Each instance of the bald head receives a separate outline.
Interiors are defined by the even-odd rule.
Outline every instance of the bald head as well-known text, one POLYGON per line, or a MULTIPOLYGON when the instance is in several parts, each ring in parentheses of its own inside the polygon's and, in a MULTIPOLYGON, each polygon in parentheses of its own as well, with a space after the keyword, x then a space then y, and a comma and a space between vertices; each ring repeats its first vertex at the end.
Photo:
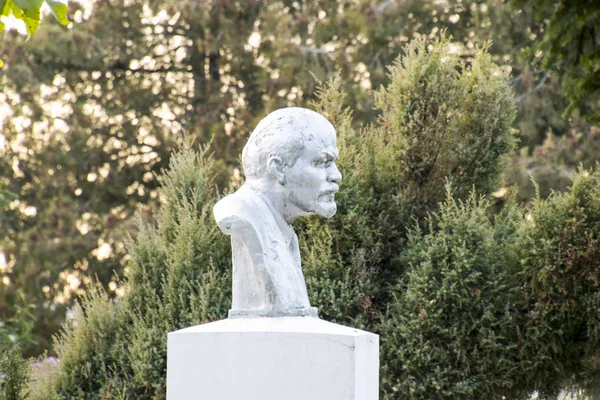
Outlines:
POLYGON ((268 176, 268 168, 269 158, 276 157, 280 158, 286 167, 292 167, 305 150, 307 143, 325 135, 331 135, 335 139, 335 130, 329 121, 320 114, 311 110, 303 108, 291 107, 277 110, 271 113, 261 120, 252 133, 242 153, 242 163, 247 179, 260 179, 268 176))

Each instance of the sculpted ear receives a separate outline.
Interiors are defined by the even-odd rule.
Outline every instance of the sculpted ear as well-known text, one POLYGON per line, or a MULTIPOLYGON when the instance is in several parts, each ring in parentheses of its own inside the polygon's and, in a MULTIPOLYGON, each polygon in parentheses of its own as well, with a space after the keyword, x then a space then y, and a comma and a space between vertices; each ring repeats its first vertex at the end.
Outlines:
POLYGON ((285 185, 286 182, 284 168, 284 164, 281 158, 276 156, 271 156, 268 161, 267 168, 269 175, 274 179, 281 185, 285 185))

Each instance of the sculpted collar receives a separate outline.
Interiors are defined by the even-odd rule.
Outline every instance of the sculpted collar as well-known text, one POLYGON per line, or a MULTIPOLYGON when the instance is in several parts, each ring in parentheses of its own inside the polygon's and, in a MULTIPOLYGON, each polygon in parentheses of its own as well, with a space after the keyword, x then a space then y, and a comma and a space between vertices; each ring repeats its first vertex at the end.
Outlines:
POLYGON ((250 185, 250 188, 257 196, 267 207, 271 212, 279 229, 285 239, 287 246, 294 242, 296 235, 291 225, 285 220, 281 214, 273 205, 269 198, 266 196, 259 190, 255 188, 250 185))

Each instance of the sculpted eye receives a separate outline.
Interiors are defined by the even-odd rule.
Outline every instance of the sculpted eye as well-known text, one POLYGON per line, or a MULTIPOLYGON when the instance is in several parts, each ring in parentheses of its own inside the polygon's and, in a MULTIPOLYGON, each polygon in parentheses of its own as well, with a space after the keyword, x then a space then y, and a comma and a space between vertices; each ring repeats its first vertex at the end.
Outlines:
POLYGON ((326 168, 328 168, 333 164, 333 160, 332 160, 328 158, 327 159, 323 159, 319 160, 316 164, 319 166, 326 168))
POLYGON ((321 167, 325 169, 330 168, 334 163, 336 158, 329 154, 324 154, 323 156, 319 157, 316 158, 313 163, 316 166, 321 167))

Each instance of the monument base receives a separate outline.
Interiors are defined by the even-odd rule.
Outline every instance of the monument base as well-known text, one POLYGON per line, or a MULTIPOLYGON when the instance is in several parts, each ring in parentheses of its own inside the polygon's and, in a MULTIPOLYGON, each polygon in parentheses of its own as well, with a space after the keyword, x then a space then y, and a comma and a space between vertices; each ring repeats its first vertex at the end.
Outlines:
POLYGON ((168 333, 167 379, 167 400, 374 400, 378 399, 378 381, 379 357, 378 336, 368 332, 335 324, 311 317, 285 317, 281 318, 234 318, 196 326, 168 333))
MULTIPOLYGON (((280 311, 277 311, 277 317, 311 317, 318 318, 318 309, 315 307, 307 307, 309 308, 296 309, 292 309, 280 311)), ((273 317, 273 311, 240 310, 229 309, 228 316, 230 319, 237 318, 246 318, 269 317, 273 317)))

